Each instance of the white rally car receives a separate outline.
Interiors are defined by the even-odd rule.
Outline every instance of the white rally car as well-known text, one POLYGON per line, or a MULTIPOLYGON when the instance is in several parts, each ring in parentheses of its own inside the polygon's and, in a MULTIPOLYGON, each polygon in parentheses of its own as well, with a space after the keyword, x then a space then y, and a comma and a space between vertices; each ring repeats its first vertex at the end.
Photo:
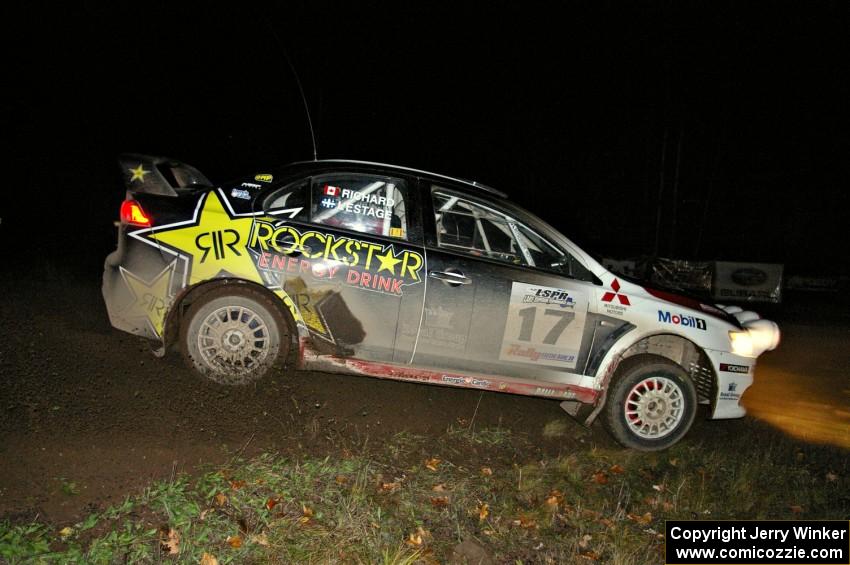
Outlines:
POLYGON ((745 414, 739 399, 752 382, 757 357, 780 343, 777 325, 736 307, 725 307, 653 289, 613 274, 548 224, 508 201, 503 193, 476 183, 398 166, 350 161, 313 161, 214 185, 194 168, 169 159, 127 154, 121 161, 128 191, 121 209, 118 249, 106 259, 103 292, 113 326, 161 342, 161 352, 178 345, 190 366, 220 383, 239 384, 256 381, 272 370, 311 369, 559 399, 564 410, 587 425, 600 416, 614 437, 625 446, 647 450, 667 448, 690 429, 699 403, 708 405, 710 419, 737 418, 745 414))

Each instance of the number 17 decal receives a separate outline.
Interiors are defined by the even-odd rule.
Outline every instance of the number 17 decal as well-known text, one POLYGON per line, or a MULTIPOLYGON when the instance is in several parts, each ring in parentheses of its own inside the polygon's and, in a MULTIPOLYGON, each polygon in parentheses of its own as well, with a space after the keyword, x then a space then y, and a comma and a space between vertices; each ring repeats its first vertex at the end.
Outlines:
POLYGON ((512 286, 509 309, 499 359, 503 360, 575 369, 582 338, 587 308, 587 298, 581 290, 546 287, 515 282, 512 286))

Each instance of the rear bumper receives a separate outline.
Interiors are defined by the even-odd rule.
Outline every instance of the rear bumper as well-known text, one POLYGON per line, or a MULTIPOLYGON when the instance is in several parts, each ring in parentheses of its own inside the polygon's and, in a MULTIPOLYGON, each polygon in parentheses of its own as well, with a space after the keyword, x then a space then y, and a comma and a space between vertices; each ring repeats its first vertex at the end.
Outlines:
POLYGON ((157 297, 151 294, 152 289, 150 284, 167 265, 165 260, 157 248, 137 242, 126 236, 125 226, 118 224, 118 248, 105 258, 102 282, 102 294, 110 322, 117 329, 136 335, 152 339, 161 340, 160 334, 155 328, 162 325, 159 315, 167 305, 168 292, 157 302, 157 297))
POLYGON ((102 293, 110 322, 117 329, 136 335, 152 339, 159 339, 146 320, 138 316, 134 311, 135 298, 130 291, 121 274, 120 257, 120 252, 116 251, 107 256, 105 262, 102 283, 102 293))

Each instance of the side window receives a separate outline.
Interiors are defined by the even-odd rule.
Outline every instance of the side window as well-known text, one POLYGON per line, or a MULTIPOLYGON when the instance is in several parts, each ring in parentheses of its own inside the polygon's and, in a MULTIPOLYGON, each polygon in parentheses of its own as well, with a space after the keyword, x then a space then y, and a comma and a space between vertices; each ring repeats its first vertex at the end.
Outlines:
POLYGON ((564 252, 534 231, 510 216, 481 204, 467 200, 435 187, 433 194, 438 246, 442 248, 453 249, 477 256, 496 260, 511 264, 529 266, 588 281, 593 281, 593 275, 569 254, 564 252))
POLYGON ((524 264, 519 247, 512 232, 509 217, 474 203, 437 190, 433 194, 438 246, 445 248, 454 249, 471 254, 514 264, 524 264))
POLYGON ((307 218, 306 199, 308 179, 304 179, 285 186, 272 192, 264 201, 262 205, 262 210, 273 215, 276 211, 290 210, 300 208, 300 210, 293 219, 305 220, 307 218))
POLYGON ((402 239, 408 239, 409 220, 406 206, 407 186, 403 180, 394 178, 373 175, 353 174, 337 174, 315 177, 312 181, 312 200, 311 219, 314 223, 343 228, 358 232, 402 239))

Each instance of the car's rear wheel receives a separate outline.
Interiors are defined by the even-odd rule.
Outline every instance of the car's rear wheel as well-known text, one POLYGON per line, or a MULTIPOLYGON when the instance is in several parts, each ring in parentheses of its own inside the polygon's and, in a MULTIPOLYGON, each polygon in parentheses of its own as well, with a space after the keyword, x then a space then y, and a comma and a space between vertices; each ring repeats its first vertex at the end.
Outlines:
POLYGON ((221 384, 244 385, 262 378, 274 367, 280 366, 287 357, 291 341, 289 326, 270 297, 249 288, 233 285, 226 285, 206 293, 190 306, 182 322, 180 336, 181 350, 187 363, 201 374, 221 384))
POLYGON ((638 450, 653 451, 666 449, 681 439, 691 427, 696 414, 697 400, 696 390, 692 381, 680 366, 665 358, 653 355, 644 355, 627 359, 618 370, 609 388, 606 404, 603 410, 603 423, 615 439, 624 446, 638 450))

